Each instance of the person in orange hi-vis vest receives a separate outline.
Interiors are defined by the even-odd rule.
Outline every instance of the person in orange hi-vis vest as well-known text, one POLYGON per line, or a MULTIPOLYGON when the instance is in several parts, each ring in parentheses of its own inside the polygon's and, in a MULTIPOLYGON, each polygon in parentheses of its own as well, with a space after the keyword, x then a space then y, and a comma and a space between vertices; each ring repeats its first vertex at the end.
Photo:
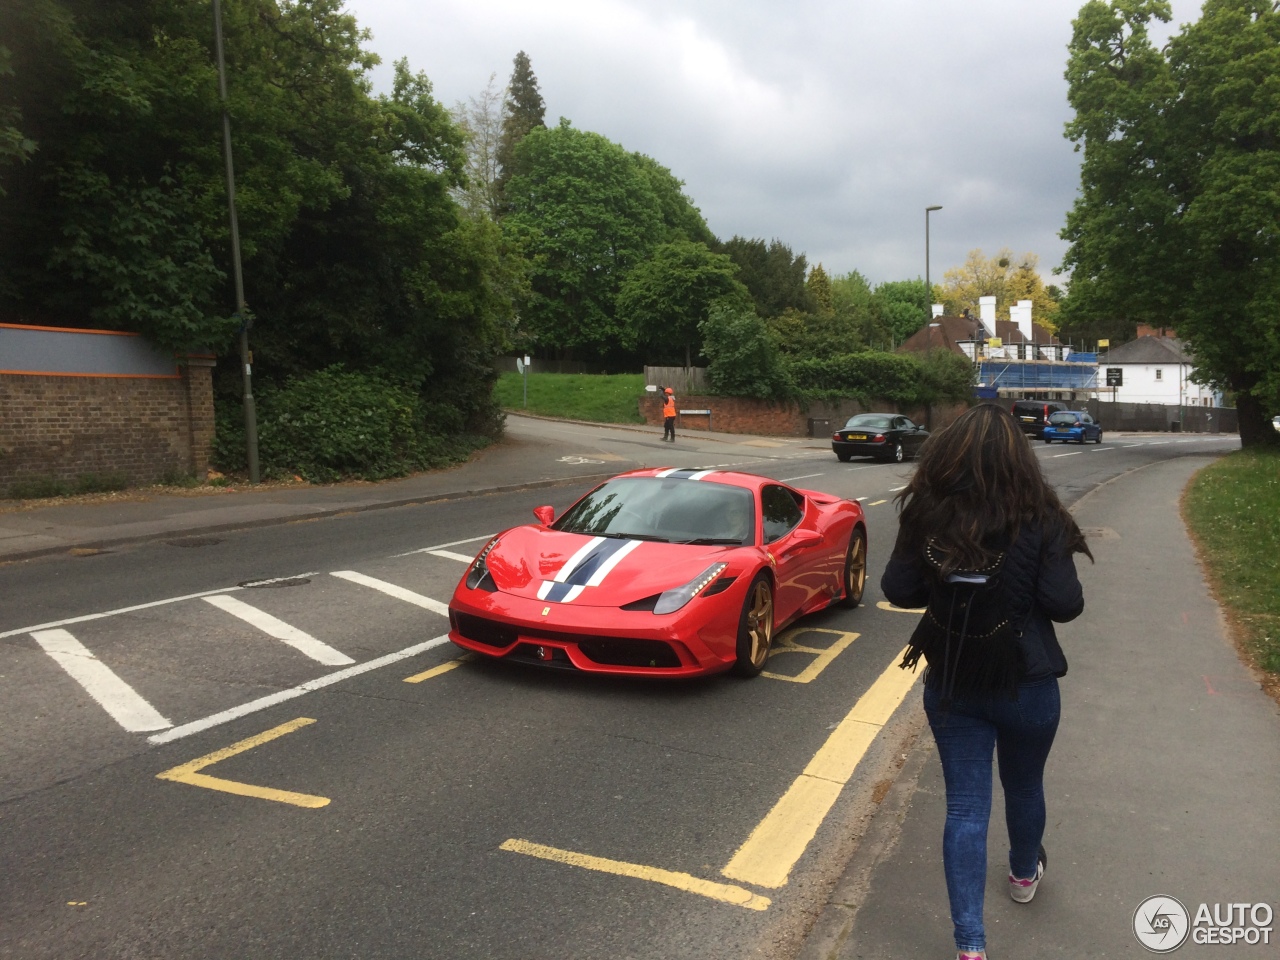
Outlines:
POLYGON ((663 409, 664 423, 664 430, 663 441, 675 442, 676 403, 672 387, 666 387, 664 393, 665 393, 663 409))

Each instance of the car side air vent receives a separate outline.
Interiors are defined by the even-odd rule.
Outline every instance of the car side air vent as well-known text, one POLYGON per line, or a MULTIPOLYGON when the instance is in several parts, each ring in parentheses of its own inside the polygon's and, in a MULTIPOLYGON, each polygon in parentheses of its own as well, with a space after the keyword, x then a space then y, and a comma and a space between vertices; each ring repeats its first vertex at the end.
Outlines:
POLYGON ((652 612, 661 594, 654 594, 654 595, 623 605, 620 609, 630 612, 652 612))
POLYGON ((703 592, 701 596, 712 596, 723 592, 729 588, 738 578, 732 577, 721 577, 703 592))

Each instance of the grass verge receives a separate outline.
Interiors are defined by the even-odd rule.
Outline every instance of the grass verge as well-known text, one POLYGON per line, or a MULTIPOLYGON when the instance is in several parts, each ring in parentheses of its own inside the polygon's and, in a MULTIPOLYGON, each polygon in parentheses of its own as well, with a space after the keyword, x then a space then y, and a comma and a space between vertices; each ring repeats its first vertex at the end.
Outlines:
POLYGON ((1265 686, 1273 696, 1280 696, 1280 451, 1251 449, 1232 454, 1197 473, 1183 499, 1183 514, 1199 546, 1215 593, 1237 630, 1239 644, 1252 663, 1264 673, 1265 686))
POLYGON ((528 406, 524 406, 524 377, 516 373, 503 373, 494 388, 494 397, 504 409, 547 416, 607 423, 644 423, 638 411, 638 401, 644 393, 644 374, 626 374, 604 375, 539 373, 528 375, 528 406))

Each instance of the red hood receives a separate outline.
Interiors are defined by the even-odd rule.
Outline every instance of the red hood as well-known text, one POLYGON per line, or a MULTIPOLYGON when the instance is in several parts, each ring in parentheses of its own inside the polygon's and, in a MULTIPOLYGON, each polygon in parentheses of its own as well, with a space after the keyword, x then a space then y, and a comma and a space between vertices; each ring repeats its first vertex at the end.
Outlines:
POLYGON ((714 562, 729 562, 732 576, 733 560, 742 547, 698 546, 604 538, 560 532, 535 525, 525 525, 506 531, 486 558, 489 572, 500 591, 517 596, 587 606, 617 607, 686 584, 714 562), (580 586, 569 599, 556 600, 574 585, 580 586), (564 585, 551 588, 543 585, 549 582, 564 585))

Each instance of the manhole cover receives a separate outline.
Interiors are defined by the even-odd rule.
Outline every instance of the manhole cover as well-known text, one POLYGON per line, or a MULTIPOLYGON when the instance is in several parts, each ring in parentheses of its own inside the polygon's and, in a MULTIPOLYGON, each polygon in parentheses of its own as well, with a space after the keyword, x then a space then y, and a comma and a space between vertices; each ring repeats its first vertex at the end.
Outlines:
POLYGON ((180 547, 200 547, 216 545, 222 542, 222 539, 213 537, 187 537, 189 538, 176 539, 164 541, 169 545, 180 547))
POLYGON ((278 588, 304 585, 311 582, 310 577, 289 577, 261 580, 254 580, 241 582, 236 585, 242 588, 278 588))

